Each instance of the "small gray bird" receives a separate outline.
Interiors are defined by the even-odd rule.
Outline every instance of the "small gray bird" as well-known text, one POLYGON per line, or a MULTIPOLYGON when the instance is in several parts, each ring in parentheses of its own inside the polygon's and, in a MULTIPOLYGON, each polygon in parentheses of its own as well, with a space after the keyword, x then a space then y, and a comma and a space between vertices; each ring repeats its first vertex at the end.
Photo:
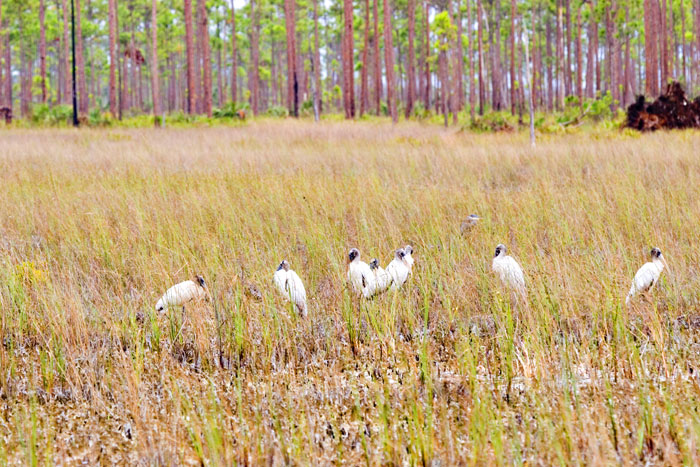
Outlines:
POLYGON ((471 214, 461 223, 460 230, 462 235, 466 235, 478 222, 481 218, 475 214, 471 214))

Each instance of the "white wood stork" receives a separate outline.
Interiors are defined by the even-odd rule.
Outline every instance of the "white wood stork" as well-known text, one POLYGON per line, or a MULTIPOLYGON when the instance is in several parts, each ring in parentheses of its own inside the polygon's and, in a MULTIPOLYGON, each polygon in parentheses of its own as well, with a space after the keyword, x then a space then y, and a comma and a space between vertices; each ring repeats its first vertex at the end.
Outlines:
POLYGON ((290 265, 287 260, 283 260, 279 265, 273 276, 273 283, 281 294, 289 301, 294 303, 302 316, 307 316, 306 292, 303 284, 296 272, 290 269, 290 265))
POLYGON ((514 258, 506 254, 507 250, 505 245, 499 243, 496 248, 492 264, 493 271, 498 274, 503 284, 508 288, 519 295, 522 299, 526 299, 526 288, 523 270, 514 258))
POLYGON ((375 276, 374 289, 372 292, 372 295, 379 294, 384 292, 388 289, 392 282, 391 275, 384 269, 379 265, 378 259, 374 258, 369 264, 369 265, 375 276))
POLYGON ((204 299, 208 300, 208 288, 202 276, 196 275, 194 280, 190 280, 179 283, 169 288, 165 293, 158 301, 155 306, 156 312, 165 312, 171 306, 183 306, 187 303, 194 300, 200 300, 204 299))
POLYGON ((651 291, 658 281, 662 272, 664 267, 669 268, 659 248, 653 247, 650 253, 651 257, 651 261, 646 263, 639 269, 635 275, 629 292, 626 298, 626 305, 629 305, 631 300, 638 294, 651 291))
POLYGON ((375 288, 375 276, 369 265, 360 259, 360 251, 356 248, 352 248, 348 254, 348 270, 347 277, 355 293, 356 294, 367 299, 371 297, 375 288))
POLYGON ((387 267, 385 272, 388 272, 392 279, 391 289, 395 290, 402 286, 406 281, 410 273, 410 268, 405 259, 406 254, 405 249, 401 248, 395 251, 395 256, 387 267))

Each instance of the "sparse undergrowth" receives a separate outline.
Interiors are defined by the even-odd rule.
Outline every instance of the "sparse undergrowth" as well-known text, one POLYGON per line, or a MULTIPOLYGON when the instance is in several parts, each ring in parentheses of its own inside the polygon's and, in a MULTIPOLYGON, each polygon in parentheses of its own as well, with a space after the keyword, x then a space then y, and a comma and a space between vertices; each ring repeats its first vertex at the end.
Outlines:
POLYGON ((237 464, 443 464, 679 464, 700 462, 698 303, 700 228, 700 134, 691 132, 633 136, 615 131, 546 137, 532 150, 524 134, 477 135, 415 124, 282 122, 253 122, 245 126, 173 130, 11 130, 0 132, 0 327, 0 463, 48 463, 237 464), (386 264, 394 248, 414 244, 415 272, 402 291, 358 304, 345 287, 345 254, 353 246, 386 264), (494 245, 505 242, 526 271, 530 306, 512 310, 489 269, 494 245), (213 302, 156 316, 152 306, 167 286, 202 273, 210 284, 213 302), (671 267, 651 295, 628 311, 622 305, 632 277, 653 245, 661 248, 671 267), (271 273, 284 257, 302 277, 310 297, 309 317, 303 320, 271 289, 271 273), (484 220, 466 236, 460 236, 460 221, 474 211, 484 220))

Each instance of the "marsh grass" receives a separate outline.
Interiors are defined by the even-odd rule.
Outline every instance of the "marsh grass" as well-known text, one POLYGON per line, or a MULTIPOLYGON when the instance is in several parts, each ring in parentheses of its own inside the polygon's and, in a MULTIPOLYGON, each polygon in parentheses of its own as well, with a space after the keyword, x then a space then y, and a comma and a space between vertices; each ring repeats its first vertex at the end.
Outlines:
POLYGON ((14 463, 283 464, 611 464, 691 464, 700 462, 697 365, 699 354, 700 134, 691 132, 647 135, 600 131, 544 138, 532 150, 524 134, 475 135, 413 124, 253 122, 241 127, 167 130, 0 130, 0 370, 0 462, 14 463), (350 246, 386 264, 397 246, 414 245, 415 271, 403 290, 359 303, 345 285, 345 256, 350 246), (489 269, 494 248, 501 241, 524 267, 529 293, 525 306, 514 305, 489 269), (653 245, 661 248, 671 267, 651 295, 627 310, 623 302, 632 277, 653 245), (158 315, 152 307, 166 287, 200 273, 208 280, 212 301, 158 315), (285 257, 304 280, 309 298, 309 315, 305 320, 271 288, 272 272, 285 257), (467 236, 460 236, 459 223, 472 211, 484 218, 467 236))

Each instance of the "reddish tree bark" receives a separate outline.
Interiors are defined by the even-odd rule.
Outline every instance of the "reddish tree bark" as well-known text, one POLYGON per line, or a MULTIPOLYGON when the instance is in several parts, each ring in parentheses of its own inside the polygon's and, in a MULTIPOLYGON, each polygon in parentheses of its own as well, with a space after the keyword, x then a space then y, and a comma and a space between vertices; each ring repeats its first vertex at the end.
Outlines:
POLYGON ((202 88, 203 95, 202 106, 202 110, 208 117, 212 117, 213 98, 212 87, 212 73, 211 52, 208 23, 208 14, 205 0, 198 0, 199 18, 200 23, 199 28, 201 32, 201 45, 202 59, 203 77, 202 88))
POLYGON ((595 95, 595 66, 596 54, 594 37, 597 33, 596 26, 596 20, 594 16, 595 0, 591 0, 589 7, 588 42, 587 60, 586 79, 586 96, 592 99, 595 95))
POLYGON ((407 68, 407 89, 405 113, 407 119, 412 114, 415 97, 415 52, 414 48, 415 32, 415 0, 408 0, 408 45, 407 68))
POLYGON ((61 4, 63 16, 63 39, 64 52, 63 56, 65 77, 63 94, 64 104, 68 104, 70 101, 70 97, 72 94, 72 76, 70 64, 71 51, 70 24, 70 16, 69 8, 67 5, 67 0, 62 0, 61 4))
POLYGON ((321 65, 320 60, 319 32, 318 27, 318 0, 314 0, 313 14, 314 16, 314 49, 313 53, 314 73, 314 112, 316 121, 320 120, 321 106, 321 79, 320 69, 321 65))
POLYGON ((424 0, 424 5, 424 52, 425 56, 424 65, 424 106, 426 111, 430 109, 430 98, 431 84, 430 77, 431 79, 430 70, 430 39, 429 10, 429 4, 428 0, 424 0))
POLYGON ((296 20, 295 16, 296 6, 295 0, 284 0, 285 21, 286 31, 287 79, 287 105, 290 115, 298 118, 299 96, 299 85, 297 73, 296 58, 296 33, 295 28, 296 20))
POLYGON ((249 81, 251 109, 254 115, 257 115, 259 110, 259 33, 255 0, 250 0, 251 12, 251 62, 249 76, 250 76, 249 81))
POLYGON ((109 55, 110 59, 109 72, 109 103, 110 111, 113 117, 116 117, 118 112, 117 106, 116 69, 118 63, 118 59, 116 47, 117 33, 116 0, 109 0, 108 4, 109 40, 109 55))
MULTIPOLYGON (((467 17, 468 31, 467 29, 468 43, 468 52, 469 84, 469 92, 470 114, 472 121, 475 117, 476 98, 474 76, 473 43, 472 20, 470 0, 466 0, 467 17)), ((477 16, 478 18, 478 11, 477 16)))
POLYGON ((361 117, 367 109, 369 104, 368 91, 368 57, 369 39, 370 17, 370 7, 369 0, 365 0, 365 10, 364 41, 362 56, 361 84, 360 107, 359 113, 361 117))
POLYGON ((477 28, 478 36, 477 40, 478 44, 478 77, 479 99, 479 115, 484 115, 485 99, 485 90, 483 70, 484 66, 483 47, 483 29, 484 13, 481 0, 477 0, 477 28))
POLYGON ((152 94, 153 106, 154 122, 158 122, 158 117, 161 113, 158 65, 157 40, 157 31, 158 27, 157 18, 157 0, 152 0, 151 17, 151 68, 152 94))
POLYGON ((234 0, 231 0, 230 4, 231 16, 231 44, 232 48, 231 57, 231 99, 234 104, 237 102, 237 54, 236 31, 234 0))
POLYGON ((86 82, 83 45, 83 40, 81 18, 81 11, 80 0, 75 0, 75 19, 76 41, 75 47, 76 53, 77 82, 78 88, 78 93, 79 97, 78 102, 79 112, 84 115, 88 113, 88 98, 86 82))
POLYGON ((516 0, 511 0, 511 27, 510 36, 511 40, 510 71, 511 87, 510 85, 511 111, 512 115, 515 115, 516 111, 516 86, 515 84, 517 80, 515 74, 515 46, 516 42, 515 38, 516 32, 515 27, 516 5, 516 0))
POLYGON ((184 4, 186 51, 187 85, 187 111, 190 115, 196 112, 196 104, 197 100, 195 82, 195 68, 193 36, 192 0, 184 0, 184 4))
POLYGON ((39 46, 40 74, 41 97, 42 103, 46 103, 47 99, 46 82, 46 42, 45 19, 45 4, 44 0, 40 0, 39 5, 39 25, 40 29, 39 46))
POLYGON ((395 124, 398 120, 395 96, 394 58, 392 21, 392 16, 390 0, 383 0, 384 14, 384 27, 385 39, 384 37, 387 87, 387 103, 392 120, 395 124))
POLYGON ((355 115, 354 82, 354 67, 353 63, 354 54, 353 45, 354 40, 353 21, 353 5, 352 0, 344 0, 344 16, 343 51, 343 87, 345 118, 352 119, 355 115))
POLYGON ((378 24, 379 24, 378 4, 379 0, 374 0, 373 7, 373 34, 374 56, 375 65, 374 70, 375 98, 376 114, 381 115, 382 80, 380 45, 380 41, 378 24))

